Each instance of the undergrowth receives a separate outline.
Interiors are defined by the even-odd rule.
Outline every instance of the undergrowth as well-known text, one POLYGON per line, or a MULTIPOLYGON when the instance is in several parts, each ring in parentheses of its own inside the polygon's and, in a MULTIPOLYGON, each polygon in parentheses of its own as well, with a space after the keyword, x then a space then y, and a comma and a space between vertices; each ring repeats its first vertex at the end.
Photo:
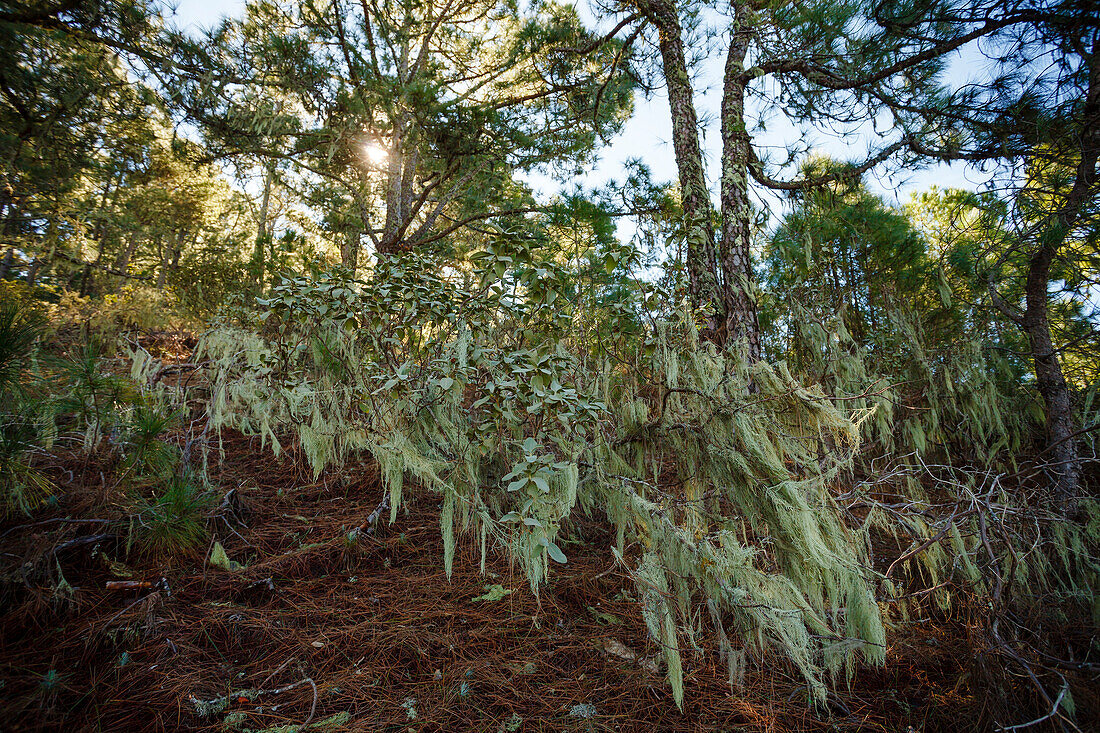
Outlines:
MULTIPOLYGON (((278 454, 289 441, 301 449, 316 473, 366 451, 378 461, 386 484, 391 523, 400 511, 407 476, 440 493, 445 567, 450 574, 458 535, 466 532, 482 547, 502 546, 523 569, 536 594, 556 563, 568 562, 559 536, 572 511, 607 517, 618 536, 611 553, 632 571, 649 631, 663 649, 675 698, 683 700, 682 657, 704 622, 715 624, 732 683, 742 678, 744 661, 779 651, 801 672, 817 701, 825 700, 828 680, 859 662, 883 663, 887 626, 930 600, 949 606, 951 587, 989 595, 992 577, 1027 580, 1027 591, 1048 590, 1077 605, 1094 597, 1097 576, 1095 524, 1052 526, 1045 518, 1034 532, 992 532, 987 524, 1014 501, 1004 481, 980 489, 972 482, 924 481, 914 471, 959 423, 987 447, 986 476, 1025 441, 1024 424, 1009 415, 980 367, 924 369, 929 395, 917 419, 891 410, 898 393, 880 387, 851 347, 816 372, 820 385, 792 373, 785 363, 748 363, 736 348, 722 351, 697 340, 691 315, 670 308, 642 340, 620 339, 592 352, 565 337, 571 312, 553 289, 553 272, 523 249, 483 255, 474 274, 442 277, 431 261, 411 255, 384 260, 365 283, 334 273, 321 278, 283 281, 255 315, 229 317, 202 338, 198 352, 211 363, 210 424, 257 435, 278 454), (898 570, 873 570, 872 539, 883 535, 914 544, 898 570), (887 484, 857 480, 878 455, 911 455, 887 484), (940 520, 924 486, 951 494, 947 523, 940 520), (906 590, 922 575, 931 591, 913 596, 906 590), (900 508, 880 499, 887 489, 903 492, 900 508)), ((831 347, 822 341, 809 349, 828 355, 831 347)))
MULTIPOLYGON (((342 274, 284 280, 258 308, 230 311, 202 337, 192 361, 204 365, 208 421, 200 436, 181 426, 186 391, 163 384, 164 364, 130 341, 123 360, 104 338, 44 349, 43 322, 15 305, 0 312, 0 380, 4 406, 3 461, 7 511, 35 512, 54 489, 33 467, 34 451, 63 444, 111 468, 110 489, 120 510, 104 521, 103 536, 118 537, 122 553, 161 556, 194 553, 204 544, 217 500, 204 468, 219 458, 223 429, 254 435, 277 455, 293 447, 317 476, 369 455, 379 468, 386 494, 375 512, 393 523, 406 505, 406 482, 411 481, 438 495, 443 567, 450 578, 463 537, 480 549, 482 572, 491 549, 501 549, 522 570, 536 598, 571 553, 570 526, 581 516, 608 523, 613 536, 607 557, 633 579, 640 616, 663 657, 673 698, 683 706, 685 665, 710 639, 736 687, 750 667, 776 655, 800 673, 812 700, 824 704, 832 686, 864 665, 882 665, 893 629, 930 613, 973 613, 990 652, 975 674, 999 691, 994 717, 1015 705, 1050 706, 1071 717, 1074 696, 1046 641, 1024 631, 1032 621, 1044 626, 1100 621, 1096 590, 1100 580, 1100 513, 1095 502, 1083 501, 1080 522, 1043 507, 1043 462, 1026 458, 1037 431, 1027 406, 1033 394, 1006 391, 995 355, 964 344, 953 354, 928 355, 901 310, 892 316, 910 344, 889 373, 844 330, 843 320, 792 306, 789 361, 748 361, 737 344, 723 350, 699 339, 694 315, 673 302, 648 313, 649 324, 594 342, 573 337, 577 317, 556 267, 515 242, 478 256, 473 272, 446 271, 414 253, 381 261, 367 281, 342 274), (1027 694, 1010 680, 1017 671, 1030 675, 1034 689, 1027 694)), ((346 535, 349 547, 360 541, 360 528, 346 535)))
POLYGON ((168 439, 180 416, 163 390, 153 390, 124 373, 125 361, 115 357, 116 347, 97 337, 69 345, 50 343, 46 316, 23 301, 10 299, 0 304, 0 474, 3 490, 3 510, 30 515, 54 499, 58 487, 34 465, 35 456, 47 451, 76 444, 83 455, 119 467, 112 488, 134 511, 116 522, 127 538, 127 546, 154 553, 176 553, 193 549, 205 538, 211 494, 203 476, 189 465, 178 447, 168 439))

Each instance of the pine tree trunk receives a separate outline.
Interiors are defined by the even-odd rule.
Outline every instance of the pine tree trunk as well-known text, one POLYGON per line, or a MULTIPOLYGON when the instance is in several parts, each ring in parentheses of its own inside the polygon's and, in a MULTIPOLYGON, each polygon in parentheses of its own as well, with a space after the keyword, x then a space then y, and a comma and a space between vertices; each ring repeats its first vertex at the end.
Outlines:
MULTIPOLYGON (((169 265, 169 271, 170 275, 174 275, 178 271, 179 263, 184 245, 184 237, 182 233, 177 242, 177 246, 173 250, 171 259, 169 265)), ((192 240, 191 244, 194 245, 195 241, 197 241, 197 235, 192 240)))
MULTIPOLYGON (((385 195, 386 214, 382 233, 376 248, 378 255, 396 254, 402 251, 402 237, 408 224, 405 220, 403 204, 406 199, 404 192, 406 186, 412 186, 412 181, 405 181, 404 152, 412 116, 406 110, 396 117, 389 136, 386 174, 385 195)), ((398 78, 404 79, 408 69, 409 48, 407 43, 402 45, 398 66, 398 78)), ((402 93, 400 109, 404 109, 405 93, 402 93)), ((364 227, 369 223, 364 220, 364 227)))
POLYGON ((345 231, 345 240, 340 250, 341 262, 344 267, 350 270, 354 277, 357 271, 358 257, 361 246, 361 241, 360 232, 356 229, 350 228, 345 231))
POLYGON ((114 269, 119 273, 123 275, 127 274, 129 264, 137 247, 141 240, 137 231, 133 231, 130 236, 126 248, 119 253, 114 265, 114 269))
POLYGON ((80 279, 80 285, 78 293, 82 297, 86 297, 90 294, 92 283, 92 275, 93 263, 85 263, 82 269, 80 279))
POLYGON ((723 295, 724 329, 729 340, 743 340, 747 345, 749 358, 754 361, 761 357, 761 342, 754 285, 755 280, 750 251, 752 214, 748 193, 748 166, 751 141, 747 132, 744 116, 745 85, 742 80, 745 59, 751 37, 750 10, 734 4, 735 15, 726 63, 722 107, 721 132, 723 144, 721 190, 722 233, 720 251, 724 282, 723 295))
POLYGON ((14 260, 14 248, 9 248, 5 253, 0 263, 0 280, 4 280, 8 279, 14 260))
POLYGON ((707 330, 712 338, 719 336, 721 311, 723 304, 719 283, 712 207, 705 178, 693 93, 683 47, 682 30, 676 8, 670 0, 642 0, 637 6, 658 29, 660 50, 671 114, 673 145, 678 172, 685 223, 690 294, 693 305, 708 313, 707 330))
POLYGON ((1026 308, 1019 322, 1028 337, 1033 359, 1037 386, 1046 406, 1047 452, 1055 477, 1053 490, 1064 511, 1069 515, 1077 510, 1080 487, 1080 460, 1075 437, 1078 431, 1072 396, 1064 376, 1058 355, 1053 346, 1050 330, 1048 290, 1052 263, 1071 232, 1079 225, 1086 203, 1094 197, 1099 178, 1097 168, 1100 157, 1100 39, 1096 39, 1085 61, 1088 69, 1088 88, 1081 114, 1081 128, 1078 137, 1080 154, 1073 184, 1060 210, 1055 213, 1049 226, 1039 234, 1038 246, 1029 262, 1025 291, 1026 308))
POLYGON ((1077 431, 1072 398, 1051 339, 1048 309, 1048 289, 1050 266, 1055 250, 1052 246, 1043 246, 1030 261, 1026 285, 1026 309, 1023 320, 1023 328, 1029 340, 1034 363, 1037 387, 1046 407, 1048 452, 1055 478, 1054 493, 1065 511, 1070 514, 1076 509, 1080 471, 1080 462, 1074 437, 1077 431))
POLYGON ((156 288, 162 292, 167 284, 168 275, 175 267, 178 263, 179 257, 183 247, 185 232, 182 230, 178 233, 175 244, 167 244, 163 252, 161 265, 159 269, 156 288))
POLYGON ((255 279, 255 285, 257 292, 262 292, 265 281, 265 249, 270 236, 268 229, 268 222, 270 198, 273 182, 273 167, 269 164, 265 170, 263 195, 257 225, 257 235, 253 255, 252 267, 255 279))

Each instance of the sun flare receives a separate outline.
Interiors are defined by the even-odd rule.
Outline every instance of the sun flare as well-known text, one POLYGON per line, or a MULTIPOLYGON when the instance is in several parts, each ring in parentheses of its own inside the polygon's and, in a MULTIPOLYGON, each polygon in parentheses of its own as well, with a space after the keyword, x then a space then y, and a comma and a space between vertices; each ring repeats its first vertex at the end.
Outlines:
POLYGON ((376 143, 366 143, 363 149, 365 155, 370 162, 376 164, 382 164, 388 159, 388 151, 384 148, 376 143))

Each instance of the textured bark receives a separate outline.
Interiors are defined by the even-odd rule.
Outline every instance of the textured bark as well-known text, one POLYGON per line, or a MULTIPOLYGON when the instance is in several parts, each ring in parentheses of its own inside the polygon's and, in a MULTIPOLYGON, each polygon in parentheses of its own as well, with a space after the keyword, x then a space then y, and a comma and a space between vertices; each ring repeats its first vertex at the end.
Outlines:
MULTIPOLYGON (((389 153, 385 193, 386 215, 383 230, 376 246, 377 253, 382 255, 397 254, 414 248, 419 240, 419 234, 432 226, 442 207, 442 202, 413 236, 409 237, 409 228, 413 223, 419 210, 416 192, 418 173, 419 154, 416 147, 415 132, 410 114, 400 116, 395 125, 389 143, 389 153)), ((462 190, 457 186, 450 194, 456 197, 462 190)), ((370 219, 363 218, 363 228, 370 227, 370 219)))
POLYGON ((158 272, 158 276, 156 285, 157 289, 162 291, 166 288, 169 273, 174 270, 178 262, 184 244, 185 230, 179 230, 175 243, 166 243, 163 250, 161 265, 158 272))
POLYGON ((1050 267, 1054 253, 1054 247, 1045 246, 1030 260, 1026 284, 1026 308, 1022 326, 1028 338, 1033 359, 1037 388, 1045 403, 1046 413, 1048 451, 1055 475, 1054 492, 1067 512, 1075 511, 1079 484, 1080 465, 1075 438, 1077 428, 1072 397, 1061 367, 1060 361, 1052 343, 1048 313, 1048 288, 1050 267))
POLYGON ((1062 205, 1039 230, 1035 247, 1028 263, 1025 291, 1025 311, 1021 314, 999 296, 991 280, 990 292, 996 306, 1021 328, 1028 338, 1038 390, 1045 404, 1048 454, 1054 480, 1052 488, 1064 512, 1072 515, 1079 505, 1081 465, 1076 438, 1080 431, 1070 388, 1066 382, 1050 331, 1048 291, 1052 266, 1070 233, 1080 224, 1086 204, 1096 196, 1098 179, 1097 163, 1100 158, 1100 41, 1096 41, 1084 61, 1089 71, 1087 92, 1082 111, 1080 133, 1075 137, 1079 144, 1079 156, 1073 183, 1062 205))
POLYGON ((676 8, 670 0, 643 0, 637 4, 640 11, 658 30, 659 44, 671 113, 673 147, 678 170, 684 216, 690 293, 693 305, 708 313, 707 329, 712 338, 719 335, 721 324, 720 315, 724 300, 720 289, 713 222, 713 212, 705 177, 693 93, 683 48, 682 30, 676 8))
POLYGON ((7 280, 12 267, 14 258, 14 248, 9 248, 5 253, 2 259, 0 259, 0 280, 7 280))
MULTIPOLYGON (((385 192, 386 214, 382 234, 376 247, 378 254, 393 254, 401 251, 400 243, 402 227, 401 202, 405 200, 402 194, 404 167, 401 163, 401 154, 403 139, 404 118, 400 118, 394 126, 390 142, 391 146, 389 154, 386 188, 385 192)), ((370 225, 368 221, 364 221, 364 226, 370 225)))
POLYGON ((92 283, 92 277, 93 263, 85 263, 81 271, 79 292, 77 293, 82 297, 89 296, 92 283))
POLYGON ((136 230, 129 235, 127 246, 121 250, 114 264, 114 269, 123 274, 127 273, 129 264, 142 238, 139 236, 136 230))
MULTIPOLYGON (((173 251, 169 266, 169 273, 174 275, 178 269, 180 260, 184 246, 184 237, 181 235, 176 246, 173 251)), ((192 247, 197 239, 197 236, 192 238, 191 242, 192 247)))
POLYGON ((357 270, 358 257, 361 246, 361 239, 359 230, 349 228, 345 233, 345 240, 342 244, 340 249, 341 261, 342 265, 350 270, 354 277, 357 270))
POLYGON ((752 10, 733 3, 734 17, 725 69, 721 119, 722 155, 721 198, 722 232, 720 243, 720 256, 724 280, 722 310, 725 320, 722 326, 729 340, 744 340, 748 347, 750 360, 758 360, 762 351, 750 247, 751 235, 751 208, 748 196, 748 165, 751 153, 751 140, 747 132, 744 115, 745 85, 744 64, 752 33, 752 10))
MULTIPOLYGON (((403 110, 394 121, 388 142, 387 177, 385 193, 386 214, 382 234, 376 246, 377 255, 397 254, 403 250, 402 239, 408 225, 405 204, 412 199, 404 191, 413 185, 413 179, 406 177, 405 152, 409 137, 412 118, 406 107, 408 90, 404 90, 397 102, 397 108, 403 110)), ((410 49, 407 41, 401 45, 397 71, 398 79, 403 82, 410 82, 410 49)), ((369 226, 369 221, 363 220, 364 227, 369 226)))
POLYGON ((262 291, 265 280, 266 271, 265 264, 265 249, 271 235, 268 229, 268 222, 271 190, 273 185, 273 168, 269 165, 265 171, 263 195, 257 225, 257 236, 254 249, 252 266, 255 274, 255 284, 257 291, 262 291))

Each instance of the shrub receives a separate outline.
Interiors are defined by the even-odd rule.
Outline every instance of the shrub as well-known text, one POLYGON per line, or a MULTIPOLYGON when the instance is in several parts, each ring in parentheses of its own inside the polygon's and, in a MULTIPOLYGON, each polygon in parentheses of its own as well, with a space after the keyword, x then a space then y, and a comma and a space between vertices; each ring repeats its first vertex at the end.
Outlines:
POLYGON ((33 398, 31 387, 35 379, 29 372, 33 364, 44 329, 44 321, 40 313, 22 299, 0 301, 0 484, 3 488, 3 505, 6 510, 18 510, 28 514, 43 503, 54 492, 51 482, 30 464, 30 452, 38 435, 40 421, 33 398))
POLYGON ((72 291, 65 292, 51 315, 55 329, 63 329, 76 327, 94 338, 107 339, 128 331, 185 330, 196 327, 197 323, 184 314, 172 293, 145 286, 129 286, 116 293, 109 294, 100 299, 81 296, 72 291))
POLYGON ((441 277, 433 263, 412 255, 384 260, 367 283, 334 275, 283 282, 261 306, 260 324, 226 323, 203 336, 199 350, 212 361, 211 424, 257 434, 278 453, 289 434, 318 472, 364 450, 378 459, 388 491, 391 523, 402 503, 405 477, 410 476, 441 495, 445 569, 450 573, 459 532, 473 534, 485 554, 490 542, 506 549, 523 568, 535 593, 550 574, 552 562, 568 562, 557 541, 563 524, 575 510, 606 516, 618 532, 614 555, 633 566, 644 617, 665 652, 675 699, 682 701, 681 640, 695 646, 693 618, 704 605, 719 628, 732 680, 738 679, 744 654, 732 648, 723 625, 736 629, 748 650, 778 649, 800 669, 817 700, 824 700, 826 676, 853 665, 856 653, 875 664, 884 661, 884 622, 873 594, 866 535, 846 529, 827 489, 851 461, 859 443, 858 424, 815 387, 804 387, 782 365, 748 364, 736 350, 721 352, 698 342, 689 316, 676 316, 656 326, 648 344, 615 352, 635 355, 630 363, 578 354, 560 332, 570 310, 554 288, 553 271, 527 259, 522 251, 480 257, 478 280, 441 277))
POLYGON ((192 472, 187 469, 173 472, 168 475, 162 489, 151 499, 140 501, 137 510, 131 518, 130 542, 138 544, 143 550, 153 554, 173 554, 190 551, 202 544, 208 534, 205 513, 211 506, 211 495, 192 472))

